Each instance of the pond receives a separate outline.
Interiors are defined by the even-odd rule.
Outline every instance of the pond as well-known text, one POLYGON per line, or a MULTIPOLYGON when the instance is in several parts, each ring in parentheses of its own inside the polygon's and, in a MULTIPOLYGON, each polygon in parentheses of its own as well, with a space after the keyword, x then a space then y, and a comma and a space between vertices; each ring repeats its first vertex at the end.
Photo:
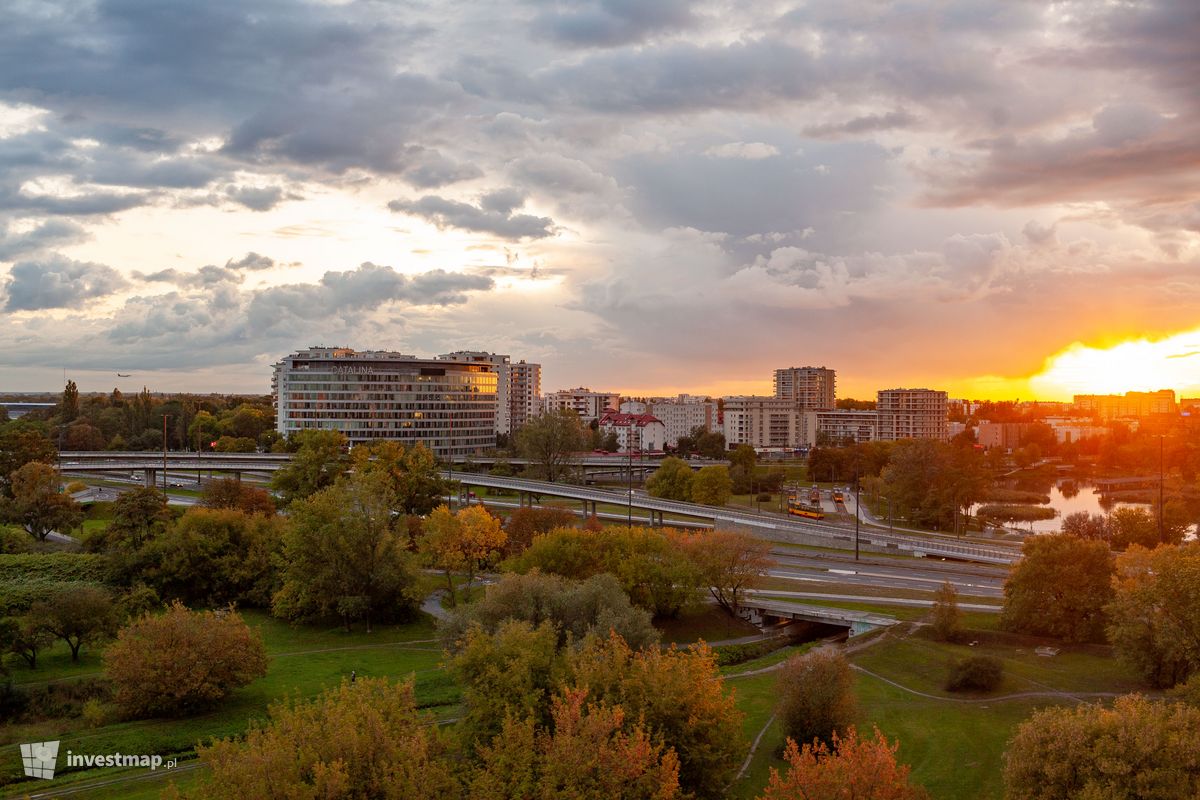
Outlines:
POLYGON ((1102 505, 1100 493, 1092 486, 1068 480, 1060 480, 1051 486, 1046 493, 1050 498, 1049 506, 1059 512, 1055 519, 1035 521, 1031 523, 1013 523, 1008 526, 1018 530, 1030 530, 1030 525, 1035 533, 1050 533, 1059 531, 1062 518, 1072 513, 1083 511, 1091 513, 1106 513, 1121 507, 1151 508, 1148 504, 1125 502, 1115 502, 1106 499, 1102 505), (1072 492, 1072 484, 1077 488, 1077 492, 1072 492), (1067 492, 1063 491, 1065 485, 1067 492))

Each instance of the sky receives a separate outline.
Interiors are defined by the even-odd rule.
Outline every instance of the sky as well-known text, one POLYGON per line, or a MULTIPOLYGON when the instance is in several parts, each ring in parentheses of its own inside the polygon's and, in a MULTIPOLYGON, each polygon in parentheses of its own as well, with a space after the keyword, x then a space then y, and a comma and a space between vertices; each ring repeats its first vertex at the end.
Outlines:
POLYGON ((0 391, 53 390, 70 376, 84 390, 268 392, 272 362, 318 343, 431 355, 459 349, 488 349, 543 364, 544 391, 581 385, 628 394, 769 393, 773 368, 812 365, 837 369, 839 396, 871 397, 878 388, 927 386, 971 398, 1068 399, 1075 392, 1171 389, 1200 397, 1200 5, 1195 0, 730 2, 726 0, 502 0, 315 2, 284 0, 12 0, 0 5, 0 391))

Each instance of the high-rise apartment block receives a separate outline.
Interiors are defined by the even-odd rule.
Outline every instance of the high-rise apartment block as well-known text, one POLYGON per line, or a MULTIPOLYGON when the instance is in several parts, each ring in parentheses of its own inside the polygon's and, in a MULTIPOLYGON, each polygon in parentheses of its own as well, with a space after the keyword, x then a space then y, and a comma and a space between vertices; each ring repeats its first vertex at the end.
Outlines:
POLYGON ((723 398, 723 422, 722 427, 727 447, 732 448, 742 444, 747 444, 757 449, 768 448, 797 448, 802 443, 803 417, 793 400, 764 396, 731 396, 723 398))
POLYGON ((877 395, 878 439, 886 441, 909 439, 934 439, 943 440, 947 438, 947 392, 925 389, 891 389, 879 391, 877 395))
POLYGON ((1174 414, 1178 412, 1174 390, 1160 390, 1153 392, 1127 392, 1123 395, 1075 395, 1074 400, 1075 411, 1108 419, 1123 417, 1143 417, 1160 414, 1174 414))
POLYGON ((697 426, 709 431, 719 430, 717 402, 688 395, 680 395, 674 399, 653 399, 647 405, 647 412, 663 422, 665 428, 666 444, 672 447, 676 446, 680 437, 689 435, 697 426))
POLYGON ((872 441, 878 438, 878 416, 875 410, 865 410, 833 409, 803 412, 803 443, 809 447, 841 446, 872 441))
POLYGON ((482 363, 492 365, 496 370, 498 381, 495 433, 509 434, 523 427, 528 421, 541 412, 541 365, 524 361, 512 362, 510 356, 476 351, 458 351, 438 356, 438 360, 466 363, 482 363))
POLYGON ((791 367, 774 370, 774 385, 775 397, 792 401, 802 410, 815 410, 832 409, 836 407, 836 374, 834 370, 823 367, 791 367))
POLYGON ((273 386, 277 431, 285 436, 305 430, 340 430, 353 445, 391 439, 407 444, 423 443, 441 458, 477 455, 494 446, 498 385, 496 367, 488 363, 426 359, 390 351, 358 351, 342 347, 314 347, 288 355, 274 365, 273 386))
POLYGON ((543 399, 544 412, 553 413, 561 409, 570 409, 578 414, 585 425, 598 420, 606 410, 618 410, 620 406, 620 394, 609 392, 594 392, 587 388, 581 387, 575 389, 561 390, 545 395, 543 399))

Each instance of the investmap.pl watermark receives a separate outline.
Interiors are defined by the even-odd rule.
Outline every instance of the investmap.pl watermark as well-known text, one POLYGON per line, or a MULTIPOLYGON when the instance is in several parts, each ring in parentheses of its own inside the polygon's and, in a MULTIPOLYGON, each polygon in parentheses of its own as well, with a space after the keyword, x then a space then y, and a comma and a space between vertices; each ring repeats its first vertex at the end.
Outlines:
MULTIPOLYGON (((154 770, 161 768, 171 769, 177 765, 177 759, 165 759, 160 755, 112 753, 108 754, 76 754, 69 750, 66 753, 65 768, 74 768, 142 767, 154 770)), ((20 748, 25 775, 32 778, 53 779, 55 774, 59 752, 60 741, 50 741, 21 744, 20 748)))

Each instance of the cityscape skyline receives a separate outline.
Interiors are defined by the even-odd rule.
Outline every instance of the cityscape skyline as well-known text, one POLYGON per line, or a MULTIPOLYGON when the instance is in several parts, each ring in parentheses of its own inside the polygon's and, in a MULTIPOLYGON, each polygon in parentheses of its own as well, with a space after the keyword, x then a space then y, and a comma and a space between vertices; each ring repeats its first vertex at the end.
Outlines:
POLYGON ((208 2, 174 14, 129 2, 13 4, 0 11, 0 372, 9 391, 55 388, 65 367, 83 389, 111 389, 117 372, 172 390, 262 391, 272 361, 312 340, 430 354, 479 347, 544 363, 546 386, 620 385, 637 394, 760 392, 765 371, 796 360, 842 365, 844 395, 862 397, 887 386, 936 385, 956 397, 1066 399, 1076 393, 1172 388, 1184 395, 1200 392, 1200 252, 1194 2, 1175 0, 1127 4, 937 3, 876 4, 668 2, 381 4, 374 3, 208 2))

